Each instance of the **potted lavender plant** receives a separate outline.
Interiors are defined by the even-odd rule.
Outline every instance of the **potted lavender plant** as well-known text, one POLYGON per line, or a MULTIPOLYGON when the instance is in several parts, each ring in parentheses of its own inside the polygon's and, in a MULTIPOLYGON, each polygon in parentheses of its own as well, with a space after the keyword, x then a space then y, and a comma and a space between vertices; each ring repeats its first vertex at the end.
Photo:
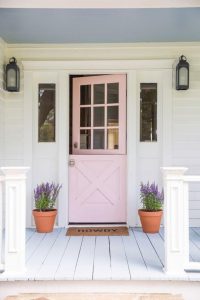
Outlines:
POLYGON ((34 190, 34 194, 35 208, 32 213, 33 213, 34 218, 37 232, 49 232, 53 231, 55 220, 57 213, 57 209, 55 209, 55 203, 59 193, 61 186, 61 185, 53 183, 53 181, 51 184, 47 182, 48 183, 43 183, 37 186, 34 190))
POLYGON ((162 208, 164 199, 164 194, 163 190, 159 193, 158 187, 155 183, 149 184, 149 182, 146 184, 141 183, 140 188, 140 196, 143 207, 140 209, 138 211, 140 218, 142 226, 144 232, 149 233, 154 233, 159 232, 160 225, 163 212, 162 208))

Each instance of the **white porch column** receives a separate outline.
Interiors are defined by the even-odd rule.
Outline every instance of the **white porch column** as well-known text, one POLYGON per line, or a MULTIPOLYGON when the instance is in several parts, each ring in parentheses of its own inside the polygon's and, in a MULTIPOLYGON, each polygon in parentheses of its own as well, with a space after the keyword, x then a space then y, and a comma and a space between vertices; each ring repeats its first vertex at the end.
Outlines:
POLYGON ((2 259, 3 247, 2 249, 3 245, 3 185, 4 177, 2 176, 0 176, 0 271, 3 270, 3 263, 2 259))
POLYGON ((165 264, 164 268, 165 272, 176 275, 179 273, 183 273, 189 258, 189 224, 188 199, 188 188, 187 183, 184 182, 184 174, 187 170, 187 168, 181 167, 162 168, 164 176, 164 210, 165 252, 165 264))
POLYGON ((5 272, 12 273, 20 273, 25 271, 25 231, 26 201, 26 174, 29 168, 27 167, 2 167, 1 170, 5 177, 5 272))

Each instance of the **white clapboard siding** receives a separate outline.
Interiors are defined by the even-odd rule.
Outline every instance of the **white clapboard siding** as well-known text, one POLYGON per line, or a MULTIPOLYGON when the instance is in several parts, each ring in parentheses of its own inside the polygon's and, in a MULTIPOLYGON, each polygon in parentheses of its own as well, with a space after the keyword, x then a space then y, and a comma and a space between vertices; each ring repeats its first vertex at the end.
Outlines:
POLYGON ((190 209, 190 216, 192 216, 192 219, 199 219, 200 217, 200 209, 190 209))
MULTIPOLYGON (((198 65, 200 53, 196 45, 174 45, 166 43, 166 46, 154 45, 140 45, 140 47, 123 45, 117 46, 96 45, 90 49, 86 46, 82 45, 60 47, 59 45, 45 47, 41 44, 36 46, 30 45, 23 46, 17 45, 8 46, 6 50, 6 57, 17 56, 18 63, 22 71, 22 61, 40 61, 45 60, 48 69, 52 60, 76 61, 78 67, 79 62, 87 59, 102 60, 106 59, 107 61, 115 59, 124 60, 128 59, 137 61, 145 59, 149 60, 170 58, 175 61, 179 57, 181 52, 187 52, 188 61, 193 58, 190 65, 190 88, 186 91, 176 91, 173 87, 172 98, 172 109, 169 114, 172 119, 171 133, 172 137, 170 146, 169 163, 176 166, 184 166, 189 168, 190 174, 200 174, 200 103, 199 99, 200 91, 200 68, 198 65), (197 63, 193 64, 194 60, 194 56, 197 63)), ((24 159, 28 154, 23 152, 27 142, 24 138, 24 131, 26 127, 24 124, 24 108, 26 99, 24 99, 24 85, 23 72, 21 72, 20 85, 20 93, 5 93, 6 101, 3 101, 4 93, 0 91, 0 163, 7 165, 24 165, 24 159)), ((32 155, 30 159, 33 163, 30 175, 32 181, 29 186, 29 195, 33 187, 42 180, 51 180, 59 181, 59 168, 58 163, 61 151, 57 146, 55 153, 53 149, 62 135, 63 140, 68 139, 64 129, 68 123, 67 119, 58 124, 63 124, 63 126, 57 126, 57 130, 56 143, 49 143, 47 152, 41 152, 43 145, 37 143, 37 96, 32 100, 33 108, 32 112, 33 122, 33 126, 32 131, 34 134, 33 140, 32 155), (51 153, 51 158, 44 157, 50 155, 51 153)), ((138 193, 138 188, 140 180, 145 180, 155 181, 161 184, 161 176, 160 169, 163 165, 162 159, 164 150, 161 146, 153 159, 149 155, 148 149, 144 146, 143 152, 139 149, 134 148, 133 155, 136 155, 137 163, 136 167, 137 179, 133 184, 136 188, 138 193), (146 153, 145 157, 141 153, 146 153)), ((41 82, 48 82, 50 74, 56 73, 56 78, 60 71, 58 66, 58 70, 53 71, 40 68, 40 70, 33 70, 35 80, 42 74, 45 74, 41 82)), ((190 206, 190 226, 200 226, 200 215, 196 215, 190 206)), ((64 104, 67 99, 61 97, 63 91, 60 90, 60 85, 59 78, 56 85, 58 98, 56 99, 58 106, 64 104)), ((5 62, 5 54, 2 47, 0 47, 0 64, 2 67, 5 62)), ((162 120, 162 112, 157 120, 163 125, 168 120, 162 120)), ((56 121, 63 119, 58 116, 59 109, 56 109, 56 121)), ((132 98, 138 103, 140 95, 136 95, 132 98)), ((63 214, 62 218, 66 220, 67 210, 63 210, 63 214)), ((135 133, 135 139, 132 144, 137 145, 138 137, 135 133)), ((3 70, 0 70, 0 85, 1 87, 3 70)), ((132 92, 137 90, 138 86, 132 84, 132 92)), ((200 189, 197 194, 196 198, 200 203, 200 189)), ((63 197, 61 201, 64 207, 67 198, 63 197)), ((135 119, 139 123, 139 108, 135 119)), ((31 85, 30 88, 30 95, 32 90, 37 93, 31 85)), ((68 148, 64 150, 67 159, 68 148)), ((128 124, 136 124, 128 119, 128 124)), ((67 166, 67 162, 63 160, 63 165, 67 166)), ((63 187, 68 184, 66 178, 63 187)), ((129 69, 122 72, 133 72, 129 69)), ((161 95, 166 92, 162 89, 161 95)), ((166 91, 169 95, 172 91, 166 91)), ((66 79, 66 90, 68 83, 66 79)), ((66 116, 68 110, 65 108, 66 116)), ((136 132, 139 134, 139 127, 136 132)), ((137 208, 135 204, 135 214, 137 208)), ((63 221, 62 226, 66 225, 63 221)), ((28 201, 31 202, 30 196, 28 201)), ((140 70, 136 72, 136 76, 140 70)), ((73 67, 70 72, 73 72, 73 67)))
POLYGON ((5 129, 5 157, 6 161, 10 161, 23 159, 23 150, 24 140, 23 135, 24 125, 23 121, 24 115, 23 106, 23 102, 20 98, 20 100, 15 99, 16 93, 8 93, 10 94, 6 94, 5 113, 6 118, 5 129))
POLYGON ((5 124, 5 105, 4 101, 5 97, 5 94, 3 90, 4 82, 3 77, 4 71, 3 67, 4 63, 4 58, 5 52, 4 54, 4 49, 2 41, 0 41, 0 165, 3 165, 4 153, 5 135, 4 136, 5 124))
MULTIPOLYGON (((172 143, 173 141, 172 150, 172 164, 182 166, 188 167, 190 174, 200 174, 200 117, 199 119, 200 111, 200 103, 199 99, 200 91, 200 68, 195 68, 194 71, 191 65, 190 80, 190 86, 189 90, 183 92, 181 91, 173 91, 173 118, 172 143)), ((200 226, 200 184, 190 184, 189 189, 190 190, 189 199, 191 201, 189 205, 189 216, 190 220, 189 222, 190 226, 200 226)))
POLYGON ((199 202, 200 200, 200 195, 198 190, 196 191, 191 191, 191 189, 189 194, 190 200, 191 202, 195 201, 199 202))

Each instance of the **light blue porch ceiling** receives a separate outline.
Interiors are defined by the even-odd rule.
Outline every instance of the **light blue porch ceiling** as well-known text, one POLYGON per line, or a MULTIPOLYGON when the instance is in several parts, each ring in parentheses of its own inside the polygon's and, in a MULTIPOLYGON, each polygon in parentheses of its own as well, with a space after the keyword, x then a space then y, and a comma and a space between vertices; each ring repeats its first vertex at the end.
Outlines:
POLYGON ((8 43, 121 43, 144 42, 177 42, 200 41, 200 8, 146 9, 8 9, 0 8, 0 36, 8 43))

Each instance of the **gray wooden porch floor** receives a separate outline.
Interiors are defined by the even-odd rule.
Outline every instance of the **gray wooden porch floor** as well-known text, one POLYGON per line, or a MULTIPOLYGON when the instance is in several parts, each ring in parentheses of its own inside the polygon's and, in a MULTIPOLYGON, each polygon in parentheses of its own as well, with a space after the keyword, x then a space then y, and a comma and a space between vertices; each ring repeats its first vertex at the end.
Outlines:
MULTIPOLYGON (((164 260, 164 238, 163 229, 157 234, 144 234, 140 228, 133 228, 129 229, 129 236, 115 236, 105 237, 101 236, 95 237, 65 237, 66 229, 59 228, 48 234, 40 234, 31 229, 26 229, 26 273, 22 275, 9 276, 4 273, 0 274, 0 280, 85 280, 168 280, 200 280, 200 273, 185 273, 172 278, 171 276, 167 275, 163 272, 164 260)), ((200 261, 200 228, 190 228, 190 261, 200 261)))

